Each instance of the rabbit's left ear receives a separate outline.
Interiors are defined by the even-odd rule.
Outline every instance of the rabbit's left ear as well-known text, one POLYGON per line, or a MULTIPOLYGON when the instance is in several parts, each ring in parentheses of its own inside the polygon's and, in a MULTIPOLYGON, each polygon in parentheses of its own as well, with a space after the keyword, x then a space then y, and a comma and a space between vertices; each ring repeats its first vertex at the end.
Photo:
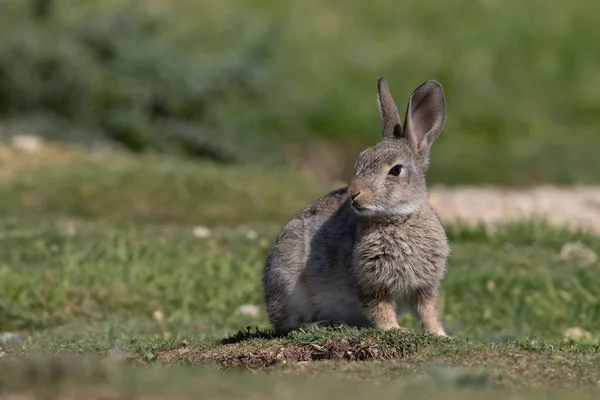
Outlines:
POLYGON ((404 137, 403 129, 401 123, 399 112, 389 89, 388 83, 385 78, 381 77, 378 80, 378 104, 380 117, 382 124, 382 140, 398 139, 404 137))
POLYGON ((408 104, 406 113, 405 132, 411 141, 414 149, 419 153, 428 153, 432 144, 442 131, 444 127, 446 111, 444 93, 440 83, 434 80, 429 80, 424 83, 415 90, 411 96, 408 104))

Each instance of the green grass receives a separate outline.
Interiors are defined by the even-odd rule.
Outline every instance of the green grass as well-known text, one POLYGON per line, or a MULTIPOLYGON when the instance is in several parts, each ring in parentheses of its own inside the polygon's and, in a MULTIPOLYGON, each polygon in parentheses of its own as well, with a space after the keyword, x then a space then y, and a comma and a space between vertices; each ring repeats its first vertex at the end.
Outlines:
MULTIPOLYGON (((21 216, 31 218, 58 217, 62 216, 114 222, 163 223, 217 226, 233 226, 243 223, 249 224, 282 223, 290 216, 290 212, 296 212, 308 202, 326 193, 330 188, 312 182, 306 175, 293 172, 287 168, 268 170, 254 166, 226 166, 150 156, 136 158, 115 154, 100 155, 95 158, 77 158, 63 165, 55 165, 64 157, 68 157, 69 152, 55 154, 47 149, 51 156, 47 163, 53 168, 22 168, 0 187, 0 215, 21 216)), ((17 153, 7 164, 7 169, 21 157, 27 157, 17 153)), ((33 163, 39 156, 35 154, 26 158, 33 163)))
MULTIPOLYGON (((221 335, 249 324, 266 326, 264 315, 255 321, 234 316, 235 308, 246 303, 262 305, 261 271, 267 251, 276 230, 255 228, 258 236, 254 241, 235 229, 216 229, 210 239, 195 238, 191 227, 134 226, 115 228, 101 223, 77 222, 32 223, 11 221, 3 226, 2 245, 0 249, 0 292, 4 294, 0 302, 0 325, 5 329, 26 329, 53 328, 77 319, 101 324, 140 323, 152 322, 152 313, 158 309, 165 313, 164 327, 155 326, 176 335, 183 333, 191 334, 198 330, 221 335)), ((559 256, 561 244, 580 240, 600 253, 600 239, 546 228, 538 236, 527 226, 507 226, 490 238, 454 239, 448 274, 443 286, 442 299, 448 328, 459 336, 483 340, 503 335, 521 338, 534 337, 557 341, 567 327, 577 326, 600 334, 600 307, 597 272, 594 267, 579 267, 576 261, 562 261, 559 256)))
POLYGON ((455 387, 520 388, 598 388, 599 380, 600 299, 598 263, 586 266, 576 259, 562 259, 560 253, 564 243, 579 242, 599 254, 600 238, 590 234, 567 231, 538 222, 506 224, 491 232, 479 227, 447 226, 452 252, 441 295, 445 326, 456 339, 449 342, 423 335, 409 316, 400 317, 413 333, 406 334, 337 328, 300 331, 283 338, 271 338, 264 312, 260 278, 266 254, 279 225, 326 189, 295 173, 189 163, 151 156, 138 159, 106 153, 102 162, 79 159, 57 165, 41 154, 13 160, 27 164, 28 157, 37 159, 37 167, 12 166, 14 171, 0 178, 0 331, 19 332, 24 342, 1 344, 0 389, 14 391, 57 388, 98 392, 105 389, 190 396, 202 387, 215 398, 276 398, 289 389, 291 398, 311 395, 323 397, 338 390, 351 399, 374 389, 384 397, 397 393, 421 393, 452 398, 469 392, 455 392, 455 387), (91 362, 89 369, 67 366, 84 362, 81 357, 105 358, 114 348, 122 348, 134 366, 106 365, 107 360, 91 362), (566 328, 578 327, 590 332, 591 337, 575 344, 563 339, 566 328), (235 312, 242 304, 256 304, 261 311, 256 318, 235 312), (211 228, 210 238, 195 237, 193 228, 200 223, 211 228), (241 367, 260 376, 214 371, 241 367), (306 385, 304 378, 320 376, 318 383, 306 385), (70 356, 61 368, 48 365, 70 356))

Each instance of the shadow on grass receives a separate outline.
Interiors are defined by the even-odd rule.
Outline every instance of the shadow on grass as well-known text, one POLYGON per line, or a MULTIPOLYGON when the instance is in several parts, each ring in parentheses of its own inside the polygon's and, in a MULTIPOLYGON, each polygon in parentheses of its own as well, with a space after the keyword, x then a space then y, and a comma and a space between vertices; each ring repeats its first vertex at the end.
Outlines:
POLYGON ((245 330, 241 330, 234 334, 219 340, 219 344, 223 345, 228 344, 234 344, 256 339, 271 340, 294 337, 298 335, 310 335, 312 334, 322 338, 327 337, 327 333, 340 332, 341 329, 344 332, 349 329, 353 332, 366 331, 360 329, 357 331, 341 325, 322 325, 316 326, 308 325, 287 333, 277 333, 273 330, 270 329, 262 330, 256 327, 253 333, 251 326, 247 326, 245 330))
POLYGON ((220 345, 240 343, 245 341, 257 339, 270 340, 278 339, 287 336, 284 334, 278 334, 271 330, 260 330, 257 326, 254 332, 251 331, 251 327, 247 326, 245 331, 241 330, 234 334, 230 336, 224 338, 219 341, 220 345))

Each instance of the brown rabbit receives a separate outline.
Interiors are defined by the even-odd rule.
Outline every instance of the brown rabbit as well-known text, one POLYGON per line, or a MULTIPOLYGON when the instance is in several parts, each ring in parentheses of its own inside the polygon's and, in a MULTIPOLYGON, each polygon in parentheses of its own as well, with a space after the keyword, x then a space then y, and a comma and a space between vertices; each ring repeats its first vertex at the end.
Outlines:
POLYGON ((443 129, 445 118, 445 101, 442 87, 437 81, 429 80, 417 88, 410 97, 403 126, 386 80, 378 78, 378 101, 383 130, 382 138, 377 144, 361 152, 355 164, 355 175, 349 187, 336 190, 307 206, 282 229, 268 255, 263 277, 267 314, 276 332, 285 333, 308 324, 333 324, 406 330, 397 324, 398 308, 409 307, 426 332, 447 337, 440 320, 438 293, 440 282, 444 278, 449 247, 443 226, 429 204, 425 179, 431 145, 443 129))

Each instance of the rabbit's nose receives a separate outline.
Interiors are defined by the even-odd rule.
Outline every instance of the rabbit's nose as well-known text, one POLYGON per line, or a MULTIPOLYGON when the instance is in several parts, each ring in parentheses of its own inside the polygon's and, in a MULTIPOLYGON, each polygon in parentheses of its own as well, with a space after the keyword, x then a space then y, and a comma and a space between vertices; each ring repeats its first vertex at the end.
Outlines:
POLYGON ((352 192, 351 195, 352 200, 355 200, 357 196, 358 197, 359 196, 361 192, 359 191, 355 191, 357 192, 352 192))

